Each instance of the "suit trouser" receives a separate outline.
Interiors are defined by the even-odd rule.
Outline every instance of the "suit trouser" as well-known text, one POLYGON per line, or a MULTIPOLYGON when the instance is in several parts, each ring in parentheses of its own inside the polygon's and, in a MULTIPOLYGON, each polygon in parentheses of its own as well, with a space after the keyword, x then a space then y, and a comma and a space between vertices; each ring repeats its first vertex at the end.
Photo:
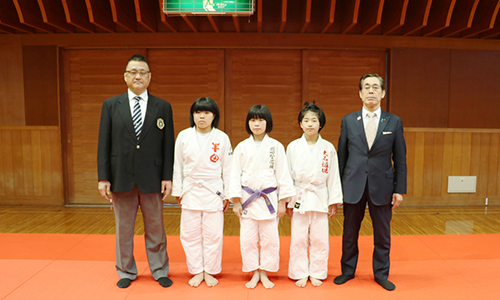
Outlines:
POLYGON ((363 195, 358 203, 354 204, 343 203, 343 207, 344 219, 342 245, 342 255, 341 262, 342 274, 347 275, 354 275, 356 269, 359 253, 358 242, 360 226, 364 217, 367 202, 372 221, 374 238, 374 247, 372 264, 374 276, 379 279, 385 280, 389 277, 391 236, 390 225, 392 214, 392 204, 377 206, 371 202, 367 185, 363 195))
POLYGON ((132 280, 136 279, 137 275, 137 269, 135 259, 133 255, 134 241, 134 231, 136 216, 140 205, 144 221, 145 241, 146 251, 151 274, 156 281, 161 277, 167 277, 169 269, 169 261, 166 249, 166 238, 163 221, 163 208, 162 195, 159 193, 142 193, 136 185, 131 191, 124 193, 112 193, 116 227, 116 268, 120 278, 128 278, 132 280))

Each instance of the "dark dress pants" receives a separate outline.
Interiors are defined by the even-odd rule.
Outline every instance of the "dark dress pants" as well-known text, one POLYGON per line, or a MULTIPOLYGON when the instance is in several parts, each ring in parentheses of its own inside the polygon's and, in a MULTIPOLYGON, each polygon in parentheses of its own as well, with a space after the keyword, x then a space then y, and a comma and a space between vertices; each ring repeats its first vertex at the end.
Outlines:
POLYGON ((357 265, 359 255, 358 240, 360 227, 364 216, 367 202, 373 226, 374 244, 373 259, 372 263, 374 276, 379 279, 384 280, 388 279, 390 264, 390 255, 391 237, 390 224, 392 216, 392 204, 378 206, 372 203, 369 196, 367 184, 363 195, 359 202, 355 204, 343 203, 343 209, 344 219, 342 245, 342 253, 341 264, 342 274, 347 275, 354 275, 357 265))

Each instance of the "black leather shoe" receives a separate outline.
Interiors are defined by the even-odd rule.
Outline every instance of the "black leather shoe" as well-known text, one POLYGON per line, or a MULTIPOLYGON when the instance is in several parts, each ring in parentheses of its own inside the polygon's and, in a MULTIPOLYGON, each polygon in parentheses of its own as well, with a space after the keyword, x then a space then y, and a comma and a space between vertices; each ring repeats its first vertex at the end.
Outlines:
POLYGON ((131 282, 131 280, 127 278, 123 278, 121 279, 117 282, 117 286, 120 288, 126 288, 130 286, 131 282))
POLYGON ((338 285, 341 285, 350 280, 354 278, 354 275, 345 275, 343 274, 338 276, 334 279, 334 283, 338 285))
POLYGON ((171 279, 167 277, 162 277, 158 279, 158 281, 161 286, 166 288, 171 286, 173 283, 171 279))
POLYGON ((396 288, 394 284, 388 280, 384 280, 376 278, 375 277, 375 282, 377 283, 385 289, 389 291, 393 291, 396 288))

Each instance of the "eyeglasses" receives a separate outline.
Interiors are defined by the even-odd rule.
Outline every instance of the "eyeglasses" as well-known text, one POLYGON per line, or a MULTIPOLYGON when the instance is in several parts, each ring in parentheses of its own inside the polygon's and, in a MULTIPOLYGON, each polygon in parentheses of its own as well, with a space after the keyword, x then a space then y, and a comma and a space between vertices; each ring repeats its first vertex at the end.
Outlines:
POLYGON ((150 71, 142 70, 138 70, 132 69, 134 70, 130 70, 124 71, 128 74, 132 76, 137 76, 135 75, 140 74, 140 76, 144 76, 148 74, 149 72, 150 74, 150 71))
POLYGON ((373 91, 378 91, 382 88, 380 86, 376 84, 372 85, 367 84, 363 86, 363 90, 368 91, 371 89, 375 90, 373 91))

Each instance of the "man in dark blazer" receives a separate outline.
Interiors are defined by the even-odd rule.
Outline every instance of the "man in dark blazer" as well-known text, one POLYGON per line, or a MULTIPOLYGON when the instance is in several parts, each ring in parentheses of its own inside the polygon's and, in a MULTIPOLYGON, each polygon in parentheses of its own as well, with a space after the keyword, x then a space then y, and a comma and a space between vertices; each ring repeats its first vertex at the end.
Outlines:
POLYGON ((117 284, 121 288, 126 288, 137 276, 137 269, 133 253, 134 228, 137 211, 140 205, 144 221, 146 250, 150 269, 154 279, 163 287, 168 287, 173 283, 168 277, 169 261, 166 249, 166 238, 163 222, 163 202, 170 192, 173 166, 174 137, 172 111, 169 103, 148 93, 147 89, 150 83, 151 75, 148 62, 142 55, 134 55, 128 61, 124 75, 124 79, 128 86, 127 92, 104 101, 101 115, 98 145, 98 188, 103 197, 113 203, 116 227, 116 268, 120 279, 117 284))
POLYGON ((373 271, 376 282, 387 290, 395 290, 395 285, 388 280, 390 263, 390 255, 391 238, 390 225, 393 209, 400 205, 406 192, 407 178, 406 155, 406 146, 403 134, 403 127, 401 119, 395 115, 382 111, 380 107, 381 99, 385 97, 385 89, 384 80, 377 74, 367 74, 361 77, 359 85, 359 94, 363 104, 362 110, 343 116, 338 147, 339 167, 343 191, 343 208, 344 218, 341 266, 342 274, 334 279, 334 283, 343 284, 354 277, 359 254, 358 243, 359 232, 367 203, 373 226, 374 242, 373 263, 373 271))

